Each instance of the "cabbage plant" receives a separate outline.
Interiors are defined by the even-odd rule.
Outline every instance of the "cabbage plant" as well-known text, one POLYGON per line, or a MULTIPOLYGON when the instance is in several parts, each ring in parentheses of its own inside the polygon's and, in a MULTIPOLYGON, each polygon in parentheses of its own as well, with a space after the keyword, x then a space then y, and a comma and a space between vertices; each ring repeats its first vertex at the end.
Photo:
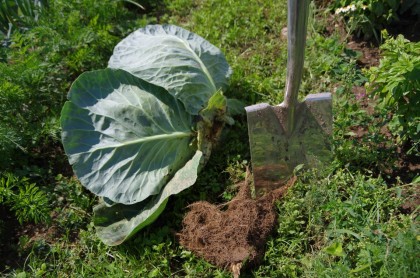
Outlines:
POLYGON ((142 228, 154 221, 163 210, 169 197, 180 192, 195 183, 198 172, 207 160, 224 124, 232 121, 227 112, 227 101, 222 92, 226 89, 231 70, 222 52, 200 36, 173 25, 151 25, 136 31, 120 42, 115 48, 107 68, 84 73, 73 83, 61 113, 62 137, 63 146, 76 175, 85 187, 101 198, 99 204, 94 209, 94 221, 98 235, 107 245, 118 245, 142 228))

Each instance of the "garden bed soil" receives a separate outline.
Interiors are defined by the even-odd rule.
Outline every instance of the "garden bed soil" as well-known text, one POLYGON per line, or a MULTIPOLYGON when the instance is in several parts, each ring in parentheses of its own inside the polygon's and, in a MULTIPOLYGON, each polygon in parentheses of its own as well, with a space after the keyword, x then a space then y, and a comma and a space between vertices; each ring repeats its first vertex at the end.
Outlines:
POLYGON ((281 198, 294 183, 297 177, 293 177, 288 183, 277 189, 257 199, 251 197, 250 183, 247 178, 244 182, 238 184, 239 191, 235 197, 229 202, 218 206, 204 201, 195 202, 189 206, 190 211, 184 216, 182 232, 178 233, 180 244, 198 256, 219 267, 231 271, 235 277, 239 277, 240 270, 245 262, 249 265, 253 265, 258 263, 264 255, 264 248, 268 237, 276 224, 276 219, 275 202, 281 198))

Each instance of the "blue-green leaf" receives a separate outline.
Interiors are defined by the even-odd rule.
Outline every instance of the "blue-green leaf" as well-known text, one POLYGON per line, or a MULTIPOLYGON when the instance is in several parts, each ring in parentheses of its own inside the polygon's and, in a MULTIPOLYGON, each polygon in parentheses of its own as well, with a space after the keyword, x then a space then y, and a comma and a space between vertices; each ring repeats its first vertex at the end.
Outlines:
POLYGON ((200 110, 205 107, 206 103, 216 91, 227 87, 231 70, 222 52, 216 47, 201 37, 180 27, 171 25, 149 25, 134 32, 124 39, 116 46, 108 64, 109 68, 118 68, 123 69, 149 82, 163 87, 183 102, 189 114, 197 115, 200 110))
POLYGON ((196 147, 190 144, 192 139, 196 137, 195 133, 191 130, 193 124, 191 116, 185 112, 184 106, 163 88, 156 86, 138 78, 123 70, 106 69, 83 73, 73 84, 68 96, 69 101, 65 103, 61 113, 62 136, 63 144, 76 175, 84 186, 97 195, 107 198, 116 203, 131 204, 143 201, 151 195, 158 194, 166 183, 194 154, 196 147))
POLYGON ((94 221, 98 237, 106 244, 111 246, 120 244, 126 240, 138 231, 154 221, 164 209, 169 197, 182 191, 194 184, 197 178, 197 174, 201 165, 203 156, 202 152, 197 151, 191 160, 186 163, 167 184, 159 195, 153 196, 143 202, 131 205, 114 204, 111 208, 103 202, 94 207, 94 221))

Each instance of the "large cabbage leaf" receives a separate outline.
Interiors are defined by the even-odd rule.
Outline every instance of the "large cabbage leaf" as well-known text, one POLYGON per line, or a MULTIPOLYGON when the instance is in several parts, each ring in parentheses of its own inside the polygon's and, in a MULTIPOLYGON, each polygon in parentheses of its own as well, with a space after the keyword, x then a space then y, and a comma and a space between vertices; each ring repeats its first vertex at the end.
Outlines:
POLYGON ((186 109, 190 114, 197 115, 216 91, 227 87, 231 70, 222 52, 216 47, 201 37, 180 27, 171 25, 149 25, 134 32, 124 39, 116 46, 108 64, 109 68, 118 68, 123 69, 147 81, 165 88, 184 103, 186 109))
POLYGON ((160 193, 162 188, 174 174, 190 160, 198 148, 190 143, 197 136, 192 129, 193 121, 190 115, 186 113, 183 104, 163 88, 144 81, 123 70, 106 69, 84 73, 73 83, 61 115, 62 139, 65 150, 76 174, 83 185, 98 196, 108 198, 114 202, 125 204, 131 204, 142 201, 151 195, 160 193))
POLYGON ((197 151, 191 160, 184 165, 166 185, 159 195, 153 196, 143 202, 131 205, 116 204, 110 207, 103 202, 94 207, 94 223, 96 228, 96 232, 99 238, 106 244, 111 246, 120 244, 141 229, 150 224, 158 217, 165 207, 169 197, 182 191, 194 184, 197 178, 197 174, 202 161, 203 152, 197 151))
POLYGON ((200 112, 200 119, 196 125, 197 133, 197 143, 194 147, 198 148, 193 158, 186 163, 184 167, 177 171, 173 178, 169 181, 158 195, 154 195, 143 201, 132 205, 117 204, 105 199, 94 207, 94 222, 98 236, 106 245, 116 245, 120 244, 126 240, 139 230, 152 223, 162 212, 170 195, 177 194, 195 183, 200 166, 204 165, 210 156, 213 145, 217 140, 220 135, 225 122, 224 118, 227 107, 227 102, 221 91, 217 92, 209 99, 207 107, 200 112))

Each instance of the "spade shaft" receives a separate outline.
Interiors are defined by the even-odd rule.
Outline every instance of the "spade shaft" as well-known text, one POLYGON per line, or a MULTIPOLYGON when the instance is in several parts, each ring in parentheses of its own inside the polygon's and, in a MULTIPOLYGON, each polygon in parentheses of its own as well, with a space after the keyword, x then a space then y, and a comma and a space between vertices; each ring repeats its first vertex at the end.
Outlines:
POLYGON ((263 103, 246 107, 250 145, 254 184, 257 195, 262 195, 286 183, 293 173, 296 166, 302 164, 309 168, 320 168, 331 160, 332 106, 331 93, 308 94, 303 102, 298 102, 298 93, 302 77, 304 60, 304 52, 310 0, 288 0, 288 44, 287 76, 284 100, 280 105, 273 106, 263 103))
POLYGON ((294 127, 294 123, 298 93, 303 71, 304 55, 309 8, 309 4, 310 0, 288 0, 287 41, 288 48, 287 67, 286 89, 283 103, 281 105, 287 112, 287 128, 286 132, 292 132, 294 127))

